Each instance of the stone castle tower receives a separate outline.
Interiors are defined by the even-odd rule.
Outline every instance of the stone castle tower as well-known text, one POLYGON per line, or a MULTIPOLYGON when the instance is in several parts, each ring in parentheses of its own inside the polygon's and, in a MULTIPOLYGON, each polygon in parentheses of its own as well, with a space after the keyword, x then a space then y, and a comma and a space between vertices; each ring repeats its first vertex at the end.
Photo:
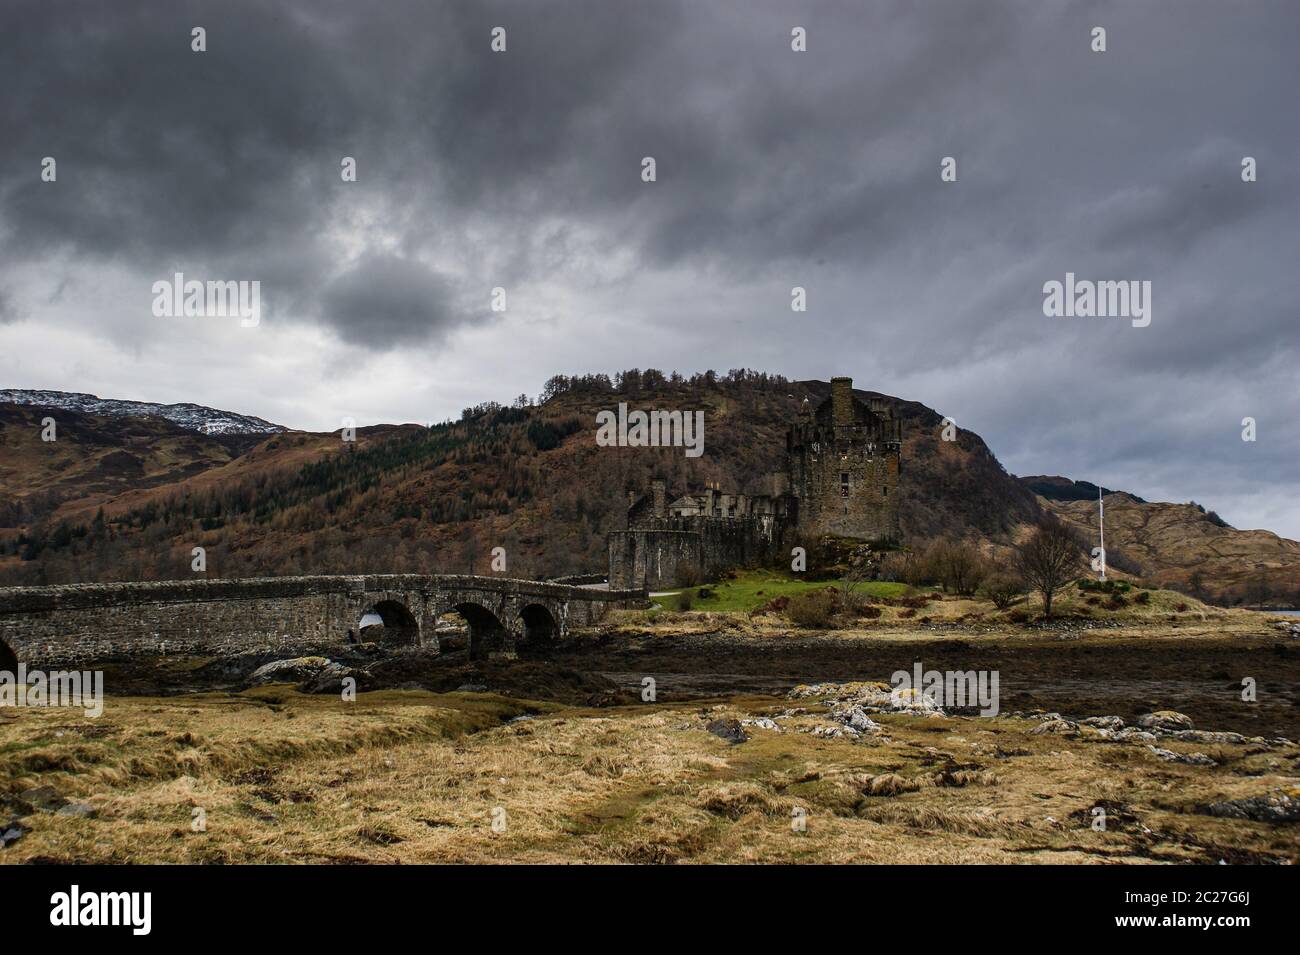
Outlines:
POLYGON ((804 538, 834 536, 884 542, 899 541, 898 496, 900 474, 901 424, 883 400, 867 402, 854 398, 851 378, 838 377, 831 379, 831 395, 812 411, 806 402, 787 438, 787 462, 791 493, 797 501, 798 531, 804 538))
POLYGON ((671 496, 664 480, 654 480, 648 494, 630 494, 626 528, 608 534, 609 582, 610 588, 657 588, 685 585, 685 579, 710 579, 729 567, 788 565, 793 544, 811 544, 827 536, 893 545, 900 541, 898 511, 901 439, 901 425, 884 400, 861 401, 853 396, 851 377, 832 378, 832 395, 812 410, 806 402, 787 435, 786 472, 770 475, 773 494, 728 493, 712 484, 700 492, 671 496))

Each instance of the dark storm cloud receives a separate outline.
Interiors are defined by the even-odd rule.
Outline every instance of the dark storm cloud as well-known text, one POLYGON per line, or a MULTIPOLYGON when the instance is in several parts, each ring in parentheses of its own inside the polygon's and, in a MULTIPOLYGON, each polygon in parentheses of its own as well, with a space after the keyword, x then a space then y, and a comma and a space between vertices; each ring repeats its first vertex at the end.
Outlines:
POLYGON ((442 335, 456 324, 447 284, 443 279, 421 264, 389 255, 367 257, 332 281, 322 295, 322 318, 347 342, 372 348, 375 342, 402 344, 442 335))
MULTIPOLYGON (((303 3, 6 3, 0 11, 0 254, 18 271, 51 261, 114 263, 147 284, 173 270, 261 280, 270 322, 306 323, 375 354, 485 326, 488 290, 549 284, 591 329, 566 346, 568 368, 768 365, 796 377, 851 371, 868 386, 958 410, 1018 467, 1122 482, 1088 470, 1125 468, 1136 493, 1179 472, 1241 495, 1293 493, 1300 438, 1278 428, 1252 458, 1233 443, 1243 413, 1284 421, 1300 415, 1296 383, 1300 240, 1294 89, 1300 87, 1300 8, 1293 3, 850 2, 620 3, 602 1, 303 3), (1155 289, 1152 326, 1044 318, 1041 286, 1070 272, 1088 279, 1150 279, 1155 289), (792 318, 788 289, 807 286, 811 310, 792 318), (59 159, 58 186, 39 182, 40 158, 59 159), (807 27, 809 52, 790 52, 790 27, 807 27), (1109 51, 1089 51, 1091 26, 1107 26, 1109 51), (957 157, 958 183, 939 183, 939 161, 957 157), (190 28, 208 29, 208 53, 189 51, 190 28), (1240 182, 1242 156, 1259 160, 1259 182, 1240 182), (359 181, 340 182, 341 157, 357 157, 359 181), (489 50, 491 27, 507 28, 508 53, 489 50), (601 338, 611 306, 628 333, 601 338), (640 182, 640 159, 657 159, 658 182, 640 182)), ((533 389, 556 368, 542 367, 476 400, 533 389)))

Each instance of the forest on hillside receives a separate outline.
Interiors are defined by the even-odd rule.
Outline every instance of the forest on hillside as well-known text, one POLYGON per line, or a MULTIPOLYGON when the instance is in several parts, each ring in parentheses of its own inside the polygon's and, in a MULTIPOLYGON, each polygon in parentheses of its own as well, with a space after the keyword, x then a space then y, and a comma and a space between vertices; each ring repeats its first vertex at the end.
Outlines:
MULTIPOLYGON (((464 409, 459 418, 424 427, 413 425, 364 427, 353 444, 333 436, 284 431, 249 447, 215 450, 188 437, 165 444, 175 477, 139 481, 133 493, 86 498, 79 518, 54 517, 77 509, 77 482, 64 482, 54 491, 0 497, 0 584, 18 585, 119 580, 186 579, 194 575, 194 548, 203 548, 207 577, 352 573, 488 573, 493 547, 504 547, 510 576, 544 577, 606 570, 606 534, 624 526, 628 500, 647 491, 653 478, 665 479, 674 494, 710 485, 750 494, 770 492, 773 474, 784 469, 786 431, 805 399, 816 404, 829 395, 829 384, 740 369, 691 375, 634 369, 615 374, 555 375, 535 398, 522 394, 508 403, 488 402, 464 409), (688 459, 680 448, 596 447, 595 413, 623 401, 642 409, 705 411, 705 454, 688 459), (241 472, 237 465, 255 459, 259 466, 241 472)), ((941 415, 921 404, 859 390, 859 397, 884 397, 903 424, 900 518, 906 545, 914 550, 943 537, 999 547, 1044 516, 1032 491, 1006 472, 976 433, 958 430, 955 442, 941 440, 941 415)), ((94 419, 71 445, 113 461, 123 455, 113 436, 139 426, 126 419, 94 419)), ((1138 577, 1146 570, 1114 546, 1111 564, 1138 577)), ((150 438, 143 443, 155 452, 161 443, 150 438)))

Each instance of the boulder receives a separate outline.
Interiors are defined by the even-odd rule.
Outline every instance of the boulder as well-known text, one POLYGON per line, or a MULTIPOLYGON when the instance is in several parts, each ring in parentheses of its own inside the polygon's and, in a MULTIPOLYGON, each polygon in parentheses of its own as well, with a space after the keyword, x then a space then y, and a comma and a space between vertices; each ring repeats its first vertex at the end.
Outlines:
POLYGON ((1182 754, 1148 744, 1148 748, 1153 754, 1166 761, 1190 765, 1217 765, 1216 761, 1207 755, 1200 753, 1182 754))
POLYGON ((1245 744, 1248 740, 1241 734, 1232 732, 1193 730, 1182 730, 1166 734, 1171 738, 1181 741, 1211 744, 1231 744, 1238 745, 1245 744))
POLYGON ((58 810, 56 814, 60 816, 80 818, 96 818, 98 814, 97 810, 88 803, 80 802, 74 802, 66 804, 58 810))
POLYGON ((1133 742, 1150 743, 1154 742, 1159 738, 1153 733, 1133 727, 1128 727, 1115 733, 1114 740, 1121 742, 1133 742))
POLYGON ((274 661, 259 667, 252 673, 249 679, 253 685, 263 685, 273 683, 299 683, 313 678, 331 662, 328 658, 319 656, 307 656, 274 661))
POLYGON ((29 830, 16 819, 13 819, 5 823, 0 823, 0 848, 5 848, 21 839, 26 833, 29 830))
POLYGON ((1138 726, 1149 731, 1160 732, 1170 732, 1182 730, 1194 730, 1194 724, 1190 717, 1172 710, 1159 710, 1139 717, 1137 721, 1138 726))
POLYGON ((356 688, 360 690, 362 671, 358 671, 338 663, 330 661, 299 686, 300 692, 316 694, 340 694, 343 689, 343 680, 350 678, 356 681, 356 688))
POLYGON ((843 738, 858 739, 862 734, 858 731, 846 725, 827 724, 829 725, 820 725, 811 729, 811 734, 818 737, 835 738, 843 738))
POLYGON ((1213 816, 1237 819, 1245 819, 1275 824, 1300 822, 1300 796, 1285 792, 1278 792, 1259 796, 1213 803, 1204 807, 1199 811, 1213 816))
POLYGON ((1057 718, 1047 720, 1041 723, 1036 727, 1029 731, 1030 735, 1044 735, 1049 734, 1065 736, 1073 736, 1078 734, 1078 728, 1076 724, 1067 720, 1057 718))
POLYGON ((31 807, 32 811, 49 812, 55 812, 67 804, 67 801, 54 787, 46 785, 24 791, 18 798, 24 804, 31 807))
POLYGON ((879 730, 880 726, 870 718, 860 704, 837 704, 832 707, 830 715, 833 720, 846 726, 860 733, 874 732, 879 730))
POLYGON ((1110 716, 1090 717, 1081 721, 1085 725, 1113 731, 1117 731, 1122 730, 1125 726, 1123 719, 1117 716, 1110 716))
POLYGON ((738 721, 734 719, 718 719, 707 723, 706 730, 710 733, 733 744, 743 743, 750 738, 738 721))
POLYGON ((888 696, 887 708, 892 711, 901 712, 924 713, 942 713, 942 710, 936 702, 921 690, 914 688, 893 690, 888 696))

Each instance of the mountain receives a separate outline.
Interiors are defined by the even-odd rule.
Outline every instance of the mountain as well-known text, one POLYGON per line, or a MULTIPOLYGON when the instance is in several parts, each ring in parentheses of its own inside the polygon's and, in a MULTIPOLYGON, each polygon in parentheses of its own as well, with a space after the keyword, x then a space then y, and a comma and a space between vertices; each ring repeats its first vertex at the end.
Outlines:
MULTIPOLYGON (((0 583, 187 577, 192 547, 204 546, 212 575, 385 572, 489 572, 492 547, 505 547, 511 576, 546 576, 604 571, 606 533, 623 526, 629 493, 643 494, 653 478, 664 478, 674 493, 713 485, 752 494, 770 489, 769 475, 783 468, 786 430, 806 398, 815 404, 830 394, 830 384, 745 371, 684 377, 636 370, 615 375, 554 376, 536 402, 522 397, 510 408, 488 401, 436 426, 385 425, 359 429, 356 442, 343 442, 340 432, 202 435, 160 419, 62 413, 58 446, 40 443, 35 407, 0 404, 0 583), (681 448, 612 448, 595 444, 595 413, 621 403, 640 409, 705 411, 705 452, 688 459, 681 448)), ((980 436, 967 430, 944 442, 942 415, 920 403, 860 390, 857 396, 885 400, 903 423, 899 524, 909 544, 944 535, 966 537, 1005 559, 1011 545, 1047 513, 1056 514, 1094 536, 1096 486, 1061 478, 1017 478, 1005 471, 980 436), (1045 485, 1057 499, 1034 492, 1045 485)), ((1188 580, 1190 554, 1212 563, 1201 582, 1213 593, 1244 586, 1243 561, 1261 565, 1279 587, 1296 578, 1300 546, 1263 532, 1237 532, 1208 515, 1168 512, 1130 496, 1111 494, 1126 501, 1113 521, 1108 501, 1107 542, 1115 569, 1155 580, 1188 580)))
POLYGON ((1139 503, 1147 503, 1141 498, 1126 492, 1120 492, 1107 488, 1102 488, 1087 481, 1076 481, 1060 476, 1037 475, 1018 478, 1020 483, 1037 495, 1051 501, 1097 501, 1099 492, 1106 495, 1117 493, 1126 493, 1128 497, 1139 503))
POLYGON ((163 404, 147 402, 100 398, 92 394, 41 390, 0 389, 0 404, 28 405, 100 416, 162 418, 183 429, 209 435, 262 434, 281 432, 287 429, 256 417, 218 410, 191 403, 163 404))
MULTIPOLYGON (((1108 552, 1113 544, 1122 550, 1124 561, 1139 564, 1143 574, 1158 577, 1163 583, 1199 596, 1235 592, 1253 603, 1300 604, 1300 543, 1263 530, 1236 530, 1198 504, 1149 503, 1120 492, 1105 496, 1105 527, 1108 552)), ((1043 498, 1042 505, 1079 530, 1089 541, 1098 539, 1098 517, 1096 501, 1050 501, 1043 498)))
POLYGON ((66 501, 107 500, 128 491, 174 483, 223 465, 248 449, 236 441, 198 434, 160 418, 102 417, 49 406, 0 404, 0 526, 16 527, 43 520, 66 501), (48 432, 43 422, 53 415, 54 431, 48 432))

